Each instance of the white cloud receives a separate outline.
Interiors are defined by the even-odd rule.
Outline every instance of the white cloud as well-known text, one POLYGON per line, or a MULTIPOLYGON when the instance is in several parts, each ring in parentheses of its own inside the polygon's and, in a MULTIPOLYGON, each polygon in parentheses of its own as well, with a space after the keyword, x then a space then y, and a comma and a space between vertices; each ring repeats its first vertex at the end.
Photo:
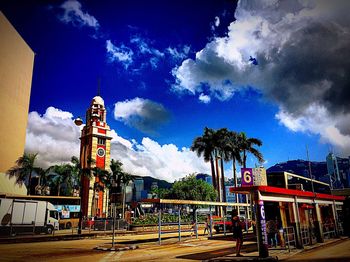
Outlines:
MULTIPOLYGON (((171 182, 193 172, 209 173, 209 164, 205 163, 203 159, 198 158, 196 154, 185 147, 180 149, 175 144, 169 144, 161 145, 155 141, 147 137, 143 138, 140 145, 134 140, 130 141, 120 136, 112 129, 111 154, 111 158, 120 160, 123 164, 123 168, 128 172, 135 175, 146 176, 150 176, 171 182)), ((38 153, 38 165, 44 168, 65 162, 69 162, 72 156, 79 156, 80 144, 80 128, 75 125, 73 121, 73 115, 69 112, 63 111, 49 106, 44 115, 40 115, 36 112, 29 112, 27 131, 26 144, 26 152, 38 153)))
POLYGON ((136 175, 145 176, 150 176, 165 180, 172 182, 181 178, 190 173, 198 172, 203 173, 210 173, 209 164, 204 162, 204 160, 197 157, 195 153, 186 148, 179 149, 175 144, 169 144, 161 145, 155 141, 145 137, 140 144, 135 145, 136 150, 120 146, 120 144, 112 144, 111 150, 112 158, 119 159, 121 160, 126 171, 136 175))
POLYGON ((190 46, 186 45, 181 48, 175 48, 177 47, 171 48, 173 47, 168 47, 166 50, 174 60, 182 60, 188 56, 190 50, 190 46))
POLYGON ((79 156, 79 144, 80 128, 75 125, 72 118, 74 116, 69 112, 60 110, 53 107, 48 107, 44 115, 41 115, 34 111, 29 113, 27 129, 25 150, 29 152, 38 153, 38 164, 43 167, 46 168, 57 163, 68 162, 72 156, 79 156))
POLYGON ((207 104, 210 103, 211 100, 210 96, 206 95, 202 93, 199 95, 199 100, 203 103, 207 104))
POLYGON ((114 111, 114 115, 115 119, 123 122, 128 125, 136 128, 146 133, 153 133, 161 125, 168 121, 169 117, 169 114, 162 104, 157 103, 150 100, 137 97, 133 99, 115 103, 114 111))
POLYGON ((217 28, 220 24, 220 18, 217 16, 216 15, 214 23, 217 28))
POLYGON ((176 82, 171 87, 173 91, 201 97, 204 90, 207 96, 221 100, 227 100, 248 86, 252 86, 278 105, 281 110, 278 115, 282 123, 292 130, 320 134, 323 140, 335 145, 344 152, 349 152, 350 126, 346 121, 350 113, 348 102, 350 98, 348 93, 350 65, 350 52, 348 48, 350 41, 350 18, 346 12, 350 7, 350 2, 341 0, 333 1, 320 0, 318 1, 240 1, 235 12, 236 20, 229 25, 227 35, 223 37, 215 37, 201 50, 197 52, 195 58, 184 60, 181 65, 171 70, 176 82), (327 118, 312 126, 306 122, 310 120, 310 111, 316 103, 319 116, 324 114, 327 118))
POLYGON ((350 136, 342 134, 337 127, 338 124, 346 123, 349 124, 350 114, 338 116, 335 118, 331 116, 325 107, 321 105, 316 104, 312 104, 305 110, 301 116, 294 116, 287 112, 282 109, 276 114, 276 118, 284 125, 291 130, 295 132, 308 132, 313 134, 320 135, 321 141, 325 143, 329 143, 336 146, 340 153, 346 155, 350 154, 350 136))
POLYGON ((164 57, 164 53, 157 49, 151 46, 150 45, 147 40, 142 38, 138 36, 135 36, 130 39, 130 42, 137 45, 139 49, 139 51, 143 54, 148 54, 153 55, 159 57, 164 57))
POLYGON ((111 41, 112 40, 107 40, 106 43, 107 56, 111 62, 117 61, 122 63, 126 69, 127 69, 129 65, 133 62, 133 51, 129 48, 123 45, 120 47, 115 46, 111 41))
POLYGON ((82 7, 81 3, 75 0, 69 0, 65 2, 60 6, 63 10, 64 8, 64 13, 60 18, 61 21, 65 23, 71 23, 75 26, 79 27, 84 26, 92 27, 97 30, 99 28, 99 24, 96 18, 87 13, 82 11, 82 7))

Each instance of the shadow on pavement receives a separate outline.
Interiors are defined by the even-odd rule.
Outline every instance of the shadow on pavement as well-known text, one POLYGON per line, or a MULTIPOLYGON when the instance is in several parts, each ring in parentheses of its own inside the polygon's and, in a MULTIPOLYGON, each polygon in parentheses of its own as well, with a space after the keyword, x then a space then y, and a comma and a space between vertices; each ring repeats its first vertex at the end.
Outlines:
MULTIPOLYGON (((185 255, 177 256, 176 258, 182 259, 201 260, 205 260, 220 257, 222 257, 235 254, 236 250, 233 246, 229 248, 221 249, 205 252, 189 254, 190 255, 185 255)), ((250 244, 248 245, 244 245, 242 249, 242 253, 248 252, 252 252, 257 251, 257 247, 256 244, 250 244)))
POLYGON ((316 258, 308 259, 299 259, 298 257, 298 260, 293 259, 289 260, 287 259, 282 261, 290 261, 307 262, 346 262, 350 261, 350 257, 343 257, 341 258, 324 258, 314 259, 316 258))

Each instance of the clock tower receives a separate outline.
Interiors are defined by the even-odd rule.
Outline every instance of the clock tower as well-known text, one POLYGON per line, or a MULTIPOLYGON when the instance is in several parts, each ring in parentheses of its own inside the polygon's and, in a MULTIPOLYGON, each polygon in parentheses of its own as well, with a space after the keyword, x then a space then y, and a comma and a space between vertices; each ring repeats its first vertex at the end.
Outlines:
MULTIPOLYGON (((86 113, 86 124, 82 130, 80 140, 81 140, 80 157, 81 167, 91 169, 95 167, 104 170, 110 170, 110 142, 112 138, 110 134, 110 129, 106 122, 106 110, 104 104, 104 100, 99 96, 95 96, 92 100, 91 104, 86 113)), ((106 215, 108 204, 106 201, 108 201, 107 190, 102 191, 103 184, 99 177, 94 175, 90 170, 91 174, 90 178, 86 176, 82 176, 82 195, 81 201, 83 216, 101 217, 106 215)))

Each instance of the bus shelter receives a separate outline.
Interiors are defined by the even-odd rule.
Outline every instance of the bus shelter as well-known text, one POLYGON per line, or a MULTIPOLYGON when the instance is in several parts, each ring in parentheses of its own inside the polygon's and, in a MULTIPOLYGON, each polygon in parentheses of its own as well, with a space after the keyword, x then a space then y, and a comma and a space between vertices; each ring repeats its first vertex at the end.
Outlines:
POLYGON ((303 248, 304 245, 311 245, 317 242, 323 242, 325 238, 329 238, 336 237, 342 234, 341 210, 345 197, 294 189, 289 189, 270 186, 247 186, 243 187, 234 187, 230 189, 231 193, 244 193, 250 195, 253 213, 253 220, 255 220, 258 246, 260 257, 268 257, 268 249, 274 241, 273 237, 279 236, 281 246, 284 245, 293 245, 298 248, 303 248), (276 225, 278 231, 273 236, 267 232, 271 224, 276 225))

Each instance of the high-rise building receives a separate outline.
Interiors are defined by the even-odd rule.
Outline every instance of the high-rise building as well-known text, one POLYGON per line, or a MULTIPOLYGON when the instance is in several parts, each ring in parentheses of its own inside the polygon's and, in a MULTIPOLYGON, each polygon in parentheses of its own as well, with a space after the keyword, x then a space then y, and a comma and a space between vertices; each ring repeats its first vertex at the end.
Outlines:
POLYGON ((0 94, 0 111, 2 115, 2 119, 0 127, 0 172, 4 173, 13 166, 16 160, 23 155, 24 151, 26 131, 31 88, 34 58, 34 53, 6 18, 0 10, 0 94))
MULTIPOLYGON (((86 124, 82 130, 81 137, 80 161, 82 168, 91 168, 96 167, 103 170, 110 170, 110 142, 112 138, 110 134, 110 128, 106 122, 106 110, 104 106, 104 100, 99 96, 95 96, 92 100, 91 104, 86 113, 86 124)), ((100 189, 104 185, 98 176, 91 176, 91 180, 87 177, 83 177, 82 182, 82 211, 84 216, 95 216, 100 217, 106 214, 108 205, 105 204, 108 202, 107 190, 104 191, 100 189)))
POLYGON ((137 201, 139 201, 143 198, 141 196, 143 189, 144 191, 144 182, 142 178, 138 178, 133 181, 134 192, 135 194, 134 198, 136 198, 133 200, 137 201))

